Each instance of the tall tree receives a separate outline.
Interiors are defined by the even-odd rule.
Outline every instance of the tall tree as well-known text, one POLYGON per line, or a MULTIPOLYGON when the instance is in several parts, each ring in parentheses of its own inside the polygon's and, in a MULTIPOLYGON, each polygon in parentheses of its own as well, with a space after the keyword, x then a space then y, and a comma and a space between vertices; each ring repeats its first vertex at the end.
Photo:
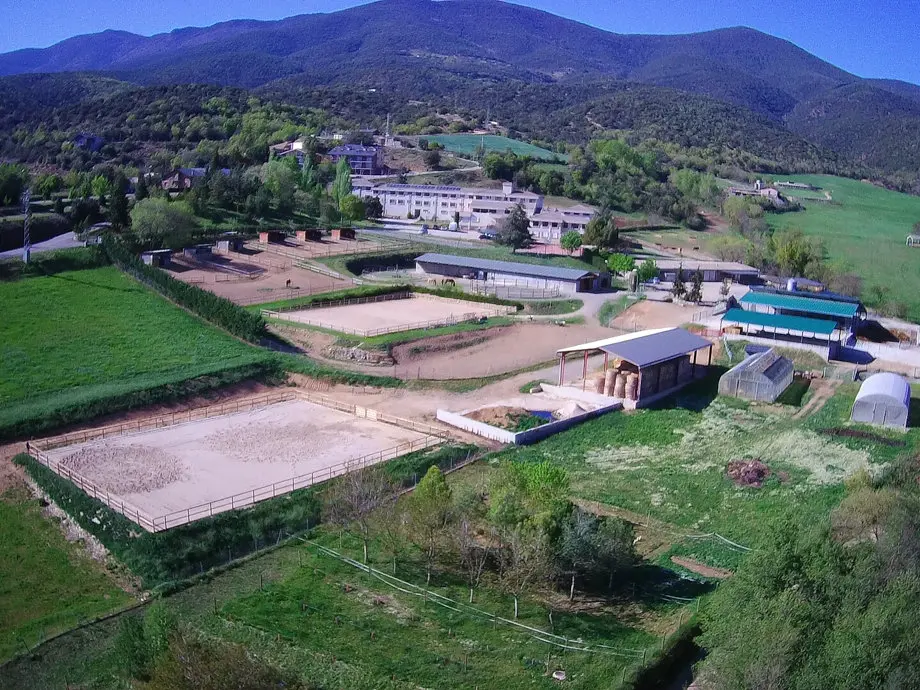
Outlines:
POLYGON ((22 193, 28 184, 29 180, 29 174, 27 170, 24 166, 15 164, 2 163, 0 166, 0 205, 15 205, 19 204, 22 193))
POLYGON ((149 192, 145 173, 141 171, 138 176, 138 180, 135 186, 135 202, 141 201, 149 196, 149 192))
POLYGON ((109 220, 112 224, 113 230, 120 231, 127 227, 130 222, 128 203, 126 192, 128 185, 128 181, 121 172, 116 177, 113 184, 111 192, 111 198, 109 206, 109 220))
POLYGON ((703 276, 699 269, 696 269, 691 276, 691 286, 686 296, 686 300, 693 303, 699 303, 702 299, 703 276))
POLYGON ((430 583, 431 572, 438 546, 449 520, 451 505, 451 490, 447 484, 443 474, 437 466, 431 466, 411 495, 409 503, 409 514, 411 530, 414 539, 425 555, 427 580, 430 583))
POLYGON ((351 169, 347 160, 343 157, 339 161, 336 167, 335 179, 333 183, 331 194, 333 199, 340 210, 343 200, 352 192, 351 169))
POLYGON ((368 562, 368 548, 371 532, 371 513, 393 494, 393 488, 387 477, 380 468, 371 467, 350 471, 336 480, 324 494, 324 510, 330 523, 348 526, 355 526, 362 541, 364 563, 368 562))
POLYGON ((530 232, 530 220, 521 204, 516 204, 509 213, 500 222, 496 240, 500 244, 512 247, 512 254, 518 249, 530 247, 533 243, 533 238, 530 232))

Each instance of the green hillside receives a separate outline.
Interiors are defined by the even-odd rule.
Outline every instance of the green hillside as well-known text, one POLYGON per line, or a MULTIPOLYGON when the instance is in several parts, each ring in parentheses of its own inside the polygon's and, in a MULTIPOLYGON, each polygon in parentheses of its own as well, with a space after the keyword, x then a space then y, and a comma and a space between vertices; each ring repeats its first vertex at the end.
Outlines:
POLYGON ((474 156, 480 146, 484 146, 486 152, 495 152, 502 153, 510 151, 520 156, 528 156, 540 160, 566 159, 566 154, 557 154, 549 150, 503 136, 466 134, 454 134, 450 135, 432 135, 424 138, 442 145, 447 150, 466 156, 474 156))
POLYGON ((914 319, 920 319, 920 250, 905 247, 906 236, 920 219, 920 198, 884 189, 866 182, 830 176, 809 175, 776 178, 809 183, 821 188, 821 192, 807 192, 800 195, 805 205, 804 212, 767 216, 773 228, 799 228, 808 234, 823 239, 831 260, 848 264, 851 270, 864 279, 863 294, 870 304, 877 302, 872 289, 877 286, 889 290, 888 300, 903 305, 904 313, 914 319), (832 202, 819 202, 806 198, 821 195, 826 191, 832 196, 832 202))

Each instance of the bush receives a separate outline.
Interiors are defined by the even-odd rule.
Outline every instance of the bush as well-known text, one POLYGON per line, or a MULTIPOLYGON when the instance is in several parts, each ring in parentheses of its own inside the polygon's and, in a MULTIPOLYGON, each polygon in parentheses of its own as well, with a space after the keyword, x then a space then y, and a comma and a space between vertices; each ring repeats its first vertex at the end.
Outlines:
MULTIPOLYGON (((30 239, 33 244, 47 240, 69 232, 73 228, 70 222, 65 216, 54 213, 33 213, 30 223, 30 239)), ((23 246, 24 216, 13 216, 0 219, 0 251, 14 250, 23 246)))
POLYGON ((124 271, 144 284, 217 326, 242 339, 255 344, 260 342, 265 333, 265 323, 260 315, 250 312, 230 301, 194 286, 175 279, 160 269, 145 265, 138 257, 132 254, 110 237, 106 237, 103 242, 104 249, 112 262, 124 271))

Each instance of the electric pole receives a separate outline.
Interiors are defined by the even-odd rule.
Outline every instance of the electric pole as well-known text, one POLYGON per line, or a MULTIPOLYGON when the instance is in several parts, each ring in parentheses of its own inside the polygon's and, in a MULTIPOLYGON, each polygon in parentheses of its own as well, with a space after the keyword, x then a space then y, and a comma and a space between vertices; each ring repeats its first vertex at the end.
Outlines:
POLYGON ((31 247, 30 232, 30 227, 31 215, 30 204, 31 194, 28 188, 23 191, 21 199, 24 217, 23 252, 23 261, 26 265, 29 263, 31 247))

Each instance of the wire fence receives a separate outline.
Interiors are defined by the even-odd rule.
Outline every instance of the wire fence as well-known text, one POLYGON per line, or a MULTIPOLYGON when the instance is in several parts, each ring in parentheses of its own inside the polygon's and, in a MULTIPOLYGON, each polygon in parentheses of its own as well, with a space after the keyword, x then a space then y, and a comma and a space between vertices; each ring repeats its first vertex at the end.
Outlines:
POLYGON ((86 493, 151 532, 161 531, 230 510, 249 507, 257 503, 326 481, 332 478, 410 453, 440 445, 451 437, 441 428, 356 405, 342 402, 318 393, 297 390, 280 391, 220 405, 197 408, 59 436, 27 444, 27 451, 36 461, 72 482, 86 493), (105 438, 185 424, 298 399, 347 413, 358 418, 389 424, 420 433, 422 437, 355 458, 351 458, 320 469, 157 516, 150 515, 136 505, 110 492, 47 454, 48 450, 105 438))
MULTIPOLYGON (((291 300, 301 297, 307 297, 317 294, 321 294, 339 290, 349 289, 357 284, 350 278, 333 278, 329 277, 328 282, 323 280, 313 281, 306 287, 288 287, 266 288, 259 290, 259 294, 250 297, 232 298, 233 303, 243 306, 251 306, 285 300, 291 300)), ((275 310, 296 310, 308 308, 303 306, 288 308, 280 307, 275 310)))

